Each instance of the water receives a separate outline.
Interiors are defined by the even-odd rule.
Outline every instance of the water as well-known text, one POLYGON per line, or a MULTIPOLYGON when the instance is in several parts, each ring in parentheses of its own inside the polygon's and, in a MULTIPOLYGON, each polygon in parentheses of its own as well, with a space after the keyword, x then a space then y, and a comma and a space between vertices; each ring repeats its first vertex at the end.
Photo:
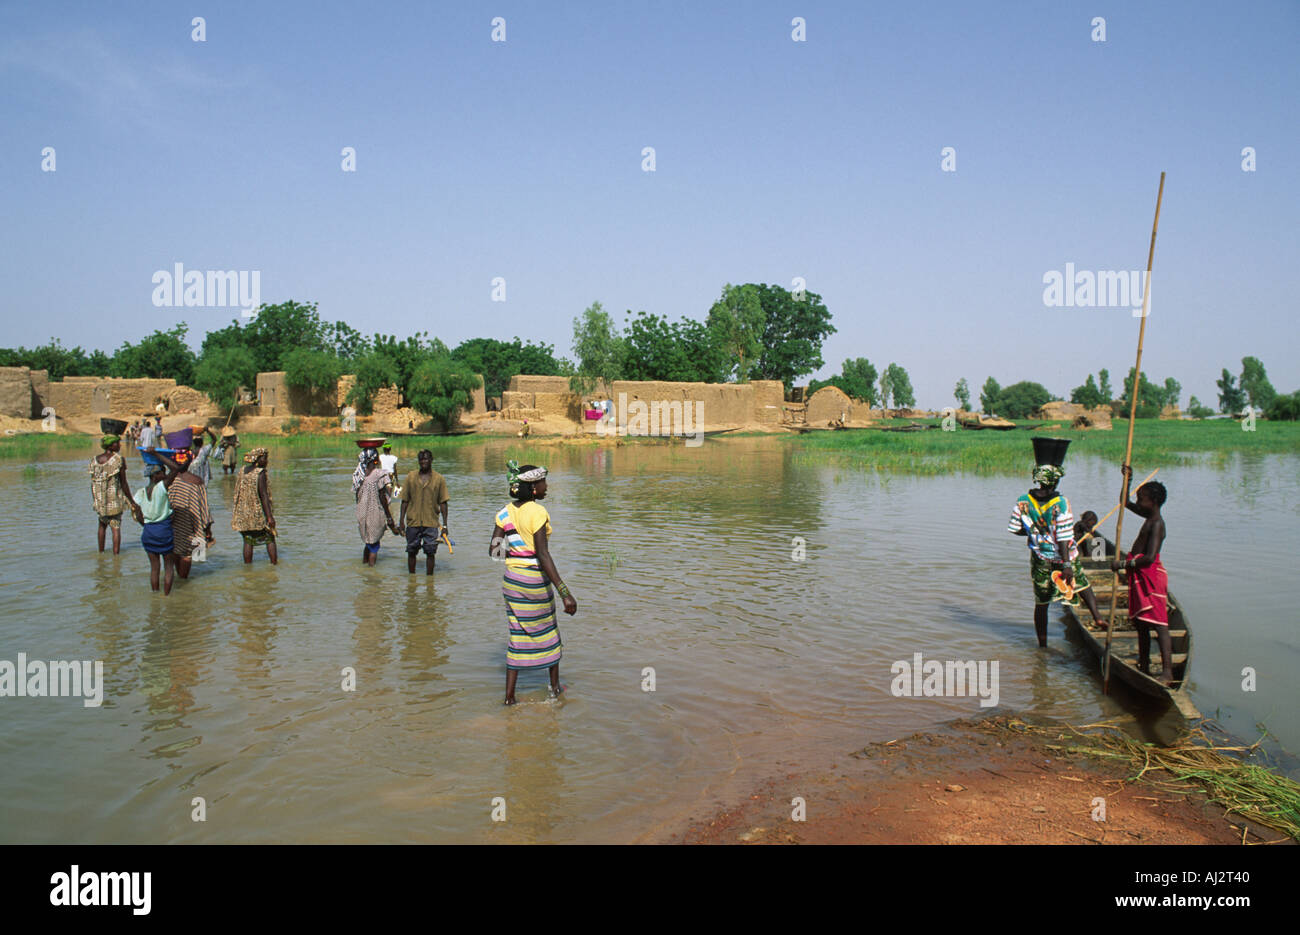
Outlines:
MULTIPOLYGON (((501 442, 439 451, 434 466, 448 478, 455 555, 440 552, 435 577, 408 576, 399 540, 386 536, 377 569, 363 567, 349 480, 354 459, 271 456, 271 481, 280 531, 281 565, 243 565, 229 521, 233 479, 216 476, 210 488, 218 544, 167 599, 148 591, 148 561, 128 518, 122 555, 97 554, 84 460, 0 465, 0 659, 103 659, 107 700, 97 710, 71 698, 0 698, 0 840, 7 842, 475 842, 647 840, 744 794, 753 782, 876 742, 989 711, 975 698, 898 698, 891 694, 891 662, 913 658, 998 661, 1000 708, 1085 722, 1137 711, 1133 731, 1156 733, 1162 721, 1122 689, 1103 699, 1094 664, 1053 615, 1050 650, 1035 648, 1025 545, 1002 530, 1021 483, 1009 478, 884 478, 810 455, 779 439, 710 440, 698 449, 652 444, 598 449, 537 446, 525 452, 501 442), (518 708, 503 709, 505 623, 498 565, 486 555, 492 513, 504 503, 503 460, 521 456, 549 465, 554 556, 580 605, 577 617, 562 616, 564 700, 547 700, 544 671, 521 675, 518 708), (196 795, 206 802, 207 822, 191 821, 196 795), (356 692, 341 690, 345 666, 356 670, 356 692), (495 798, 505 798, 506 822, 491 821, 495 798), (794 536, 805 540, 806 561, 793 561, 794 536), (642 691, 646 668, 654 668, 655 692, 642 691)), ((1289 751, 1300 751, 1294 597, 1281 583, 1296 551, 1300 456, 1271 456, 1214 467, 1161 470, 1170 492, 1165 563, 1194 628, 1193 699, 1243 737, 1264 721, 1289 751), (1242 668, 1257 671, 1257 692, 1242 692, 1242 668)), ((1079 457, 1064 485, 1076 508, 1104 513, 1115 494, 1115 468, 1079 457)))

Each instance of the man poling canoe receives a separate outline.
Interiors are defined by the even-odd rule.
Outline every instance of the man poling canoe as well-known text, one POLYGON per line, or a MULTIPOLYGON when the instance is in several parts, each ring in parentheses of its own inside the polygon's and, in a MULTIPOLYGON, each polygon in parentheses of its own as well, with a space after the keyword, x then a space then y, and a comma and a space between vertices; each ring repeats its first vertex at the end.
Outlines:
POLYGON ((1047 645, 1047 606, 1054 601, 1072 601, 1076 596, 1083 599, 1098 626, 1104 628, 1090 584, 1080 562, 1074 531, 1074 519, 1067 499, 1056 490, 1065 473, 1062 465, 1069 440, 1034 436, 1033 442, 1035 461, 1032 477, 1037 486, 1018 498, 1008 524, 1008 533, 1027 537, 1030 554, 1030 575, 1035 597, 1034 624, 1040 648, 1047 645))

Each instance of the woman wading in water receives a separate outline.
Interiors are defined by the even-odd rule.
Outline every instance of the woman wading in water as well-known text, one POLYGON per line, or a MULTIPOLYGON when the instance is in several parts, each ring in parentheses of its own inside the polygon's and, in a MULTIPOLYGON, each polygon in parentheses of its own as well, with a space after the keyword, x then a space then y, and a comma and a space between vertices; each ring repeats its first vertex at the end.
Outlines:
POLYGON ((243 541, 243 557, 246 564, 252 563, 255 545, 264 544, 271 563, 278 564, 278 552, 276 544, 276 523, 273 513, 273 505, 266 473, 268 461, 268 450, 262 446, 251 450, 244 458, 246 465, 238 477, 232 512, 232 528, 241 534, 243 541))
MULTIPOLYGON (((168 460, 172 467, 159 463, 150 465, 149 481, 145 488, 137 490, 133 496, 132 515, 143 527, 141 541, 150 561, 150 584, 153 591, 159 591, 160 564, 164 566, 162 589, 166 597, 172 588, 175 566, 173 527, 171 520, 173 512, 167 490, 176 477, 173 461, 168 460)), ((145 451, 154 456, 154 450, 151 446, 145 451)))
POLYGON ((495 559, 504 556, 505 566, 503 588, 509 631, 507 654, 506 705, 516 704, 515 689, 519 670, 549 667, 551 697, 558 696, 563 690, 559 681, 559 664, 562 646, 556 618, 552 583, 561 596, 565 612, 570 615, 576 614, 577 603, 560 577, 549 550, 549 540, 552 530, 547 511, 540 503, 547 493, 546 469, 532 465, 519 466, 513 459, 507 464, 510 496, 514 499, 496 514, 488 554, 495 559))
POLYGON ((363 543, 362 562, 373 567, 376 563, 382 537, 386 528, 397 534, 397 529, 389 510, 389 494, 386 486, 389 475, 381 468, 378 452, 372 448, 365 448, 361 453, 359 470, 364 470, 361 483, 356 488, 356 515, 360 536, 363 543))

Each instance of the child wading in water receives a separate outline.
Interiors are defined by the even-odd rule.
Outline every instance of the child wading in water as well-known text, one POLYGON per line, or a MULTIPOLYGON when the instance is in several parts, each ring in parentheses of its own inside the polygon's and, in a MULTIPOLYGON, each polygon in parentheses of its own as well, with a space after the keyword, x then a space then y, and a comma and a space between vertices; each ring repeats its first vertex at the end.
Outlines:
MULTIPOLYGON (((1172 686, 1174 682, 1171 660, 1172 646, 1168 623, 1167 574, 1160 560, 1160 552, 1167 532, 1160 509, 1168 497, 1165 487, 1159 481, 1148 481, 1136 491, 1135 500, 1127 503, 1126 508, 1146 519, 1122 565, 1118 558, 1111 562, 1112 570, 1118 571, 1122 568, 1127 574, 1129 590, 1128 613, 1138 633, 1139 669, 1149 675, 1150 630, 1155 630, 1162 658, 1161 683, 1172 686)), ((1122 473, 1131 483, 1132 467, 1123 464, 1122 473)))
POLYGON ((507 655, 506 705, 516 704, 515 689, 519 669, 549 667, 551 697, 558 696, 563 690, 559 680, 561 641, 556 620, 552 583, 561 596, 565 612, 570 615, 576 614, 576 601, 560 577, 549 550, 549 538, 552 531, 547 511, 540 503, 547 493, 546 469, 532 465, 519 466, 513 459, 507 464, 510 495, 514 500, 497 512, 489 546, 489 555, 495 559, 504 556, 506 566, 503 585, 509 631, 507 655))

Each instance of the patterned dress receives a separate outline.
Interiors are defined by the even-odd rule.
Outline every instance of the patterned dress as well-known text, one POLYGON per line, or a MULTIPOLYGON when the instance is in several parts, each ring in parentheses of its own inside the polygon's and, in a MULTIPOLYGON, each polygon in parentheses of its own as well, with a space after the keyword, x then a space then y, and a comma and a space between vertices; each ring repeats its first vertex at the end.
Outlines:
POLYGON ((1036 604, 1046 604, 1056 601, 1067 601, 1072 599, 1060 591, 1051 578, 1055 562, 1070 561, 1073 573, 1073 593, 1077 594, 1091 586, 1079 559, 1079 552, 1074 540, 1074 519, 1066 498, 1058 494, 1041 503, 1028 493, 1018 498, 1008 524, 1008 532, 1026 531, 1030 553, 1030 571, 1036 604))
POLYGON ((562 655, 562 644, 557 622, 555 601, 550 582, 538 564, 534 543, 536 532, 544 529, 549 538, 552 530, 547 511, 538 502, 530 501, 517 508, 511 502, 498 512, 495 522, 505 531, 507 550, 503 588, 508 625, 507 667, 514 670, 557 665, 562 655))
POLYGON ((100 519, 100 523, 115 528, 120 528, 122 511, 126 508, 126 497, 121 485, 119 474, 124 462, 119 452, 113 452, 106 462, 100 463, 97 458, 91 459, 89 469, 93 506, 100 519))
POLYGON ((202 539, 207 528, 212 522, 204 484, 186 481, 181 474, 168 489, 168 496, 173 510, 172 519, 174 544, 172 552, 179 557, 188 558, 194 547, 192 539, 196 537, 202 539))
MULTIPOLYGON (((261 466, 239 473, 232 511, 232 528, 241 533, 244 541, 254 544, 261 544, 270 540, 272 535, 258 492, 258 481, 264 470, 261 466)), ((274 507, 268 486, 267 501, 274 507)))
POLYGON ((380 542, 388 523, 388 516, 385 512, 379 498, 379 490, 387 484, 388 474, 379 468, 366 475, 357 493, 356 516, 360 535, 364 544, 374 545, 380 542))

